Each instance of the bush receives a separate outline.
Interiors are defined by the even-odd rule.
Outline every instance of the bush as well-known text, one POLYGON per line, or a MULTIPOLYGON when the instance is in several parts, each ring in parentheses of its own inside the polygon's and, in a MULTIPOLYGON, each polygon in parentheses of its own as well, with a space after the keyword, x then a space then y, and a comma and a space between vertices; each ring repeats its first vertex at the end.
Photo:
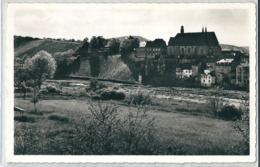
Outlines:
POLYGON ((22 122, 34 123, 35 122, 34 118, 26 116, 15 116, 14 119, 15 121, 22 122))
POLYGON ((111 100, 109 99, 116 100, 121 100, 125 99, 125 94, 122 92, 117 92, 113 90, 114 91, 103 91, 100 95, 101 99, 104 100, 111 100))
POLYGON ((55 93, 60 94, 61 92, 61 90, 54 88, 56 87, 51 86, 47 86, 46 88, 49 94, 50 93, 55 93))
POLYGON ((147 115, 147 110, 139 108, 133 111, 130 107, 125 117, 121 118, 117 115, 120 113, 118 106, 108 105, 103 105, 99 102, 96 106, 90 104, 91 107, 89 109, 91 113, 90 116, 83 117, 80 122, 75 125, 75 131, 71 138, 70 145, 65 148, 73 148, 73 154, 82 155, 159 155, 187 154, 183 148, 179 147, 175 147, 174 141, 171 141, 162 143, 159 136, 156 135, 155 126, 155 122, 154 118, 149 118, 147 115))
POLYGON ((92 99, 97 100, 124 100, 125 98, 125 94, 122 92, 116 92, 115 90, 111 89, 99 89, 101 90, 97 90, 92 96, 92 99))
POLYGON ((241 119, 242 113, 242 112, 233 105, 229 106, 231 105, 227 105, 223 107, 219 113, 218 111, 218 116, 223 119, 230 120, 234 120, 241 119))
POLYGON ((96 91, 100 89, 107 88, 107 85, 104 84, 99 82, 97 79, 91 79, 90 82, 90 84, 88 88, 86 88, 86 91, 93 90, 91 91, 96 91))
POLYGON ((65 117, 57 115, 50 115, 48 118, 51 120, 59 121, 63 122, 67 122, 70 120, 66 117, 65 117))
POLYGON ((146 111, 129 111, 125 118, 121 119, 118 116, 118 106, 112 106, 108 105, 103 107, 99 102, 97 106, 90 105, 92 106, 89 109, 92 114, 88 117, 82 118, 82 120, 75 126, 76 132, 74 135, 74 140, 72 148, 76 148, 78 152, 75 154, 107 155, 124 154, 128 155, 135 154, 140 155, 149 154, 153 154, 153 147, 156 143, 155 142, 154 119, 146 119, 146 111))
POLYGON ((130 104, 142 105, 149 104, 147 105, 152 104, 152 100, 150 96, 150 94, 146 94, 146 96, 143 92, 139 91, 138 90, 137 94, 130 94, 130 96, 128 102, 130 104))

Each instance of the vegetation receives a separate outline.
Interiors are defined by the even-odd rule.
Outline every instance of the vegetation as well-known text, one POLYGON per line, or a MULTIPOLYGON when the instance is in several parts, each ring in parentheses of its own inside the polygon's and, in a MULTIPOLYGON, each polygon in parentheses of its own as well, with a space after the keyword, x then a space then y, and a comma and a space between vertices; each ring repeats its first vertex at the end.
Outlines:
POLYGON ((119 49, 122 54, 124 54, 124 53, 133 51, 135 47, 136 48, 139 47, 139 42, 140 42, 138 38, 134 38, 130 36, 128 39, 123 40, 120 44, 120 49, 119 49))
POLYGON ((67 76, 71 73, 74 65, 74 63, 77 58, 77 57, 74 56, 74 50, 70 49, 70 50, 63 52, 58 52, 54 54, 54 58, 56 62, 57 66, 54 76, 55 78, 59 78, 67 76))
POLYGON ((233 105, 226 105, 218 112, 218 116, 223 119, 230 120, 234 120, 241 119, 242 113, 243 112, 238 109, 233 105))
POLYGON ((42 83, 43 83, 46 78, 50 78, 53 76, 56 69, 56 63, 53 57, 48 53, 44 51, 40 51, 33 57, 26 60, 25 63, 26 70, 29 74, 30 78, 30 85, 33 89, 33 96, 31 100, 31 101, 34 105, 34 109, 36 113, 37 109, 36 108, 36 103, 40 102, 39 101, 39 91, 41 88, 42 83))
POLYGON ((63 122, 67 122, 70 120, 66 117, 65 117, 57 115, 51 115, 48 117, 51 121, 52 120, 63 122))
POLYGON ((35 122, 34 118, 27 116, 16 116, 15 115, 14 120, 20 122, 25 122, 34 123, 35 122))
POLYGON ((152 104, 152 98, 151 100, 150 94, 145 94, 141 91, 136 92, 138 93, 134 93, 130 94, 130 98, 129 96, 128 102, 129 104, 142 105, 148 105, 152 104))
POLYGON ((108 45, 109 50, 111 54, 115 54, 119 53, 119 51, 120 41, 117 39, 113 38, 109 40, 107 45, 108 45))

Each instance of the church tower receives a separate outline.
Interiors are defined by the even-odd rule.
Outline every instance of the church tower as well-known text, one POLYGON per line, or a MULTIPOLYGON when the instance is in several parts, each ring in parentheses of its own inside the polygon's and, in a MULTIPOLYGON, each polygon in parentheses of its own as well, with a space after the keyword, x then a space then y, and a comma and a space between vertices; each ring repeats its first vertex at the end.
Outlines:
POLYGON ((181 26, 181 34, 184 34, 184 26, 181 26))

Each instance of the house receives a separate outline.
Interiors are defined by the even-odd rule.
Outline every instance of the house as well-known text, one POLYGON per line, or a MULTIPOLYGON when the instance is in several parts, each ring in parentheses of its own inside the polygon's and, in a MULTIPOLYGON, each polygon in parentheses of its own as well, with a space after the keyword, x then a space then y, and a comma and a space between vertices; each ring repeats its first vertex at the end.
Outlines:
POLYGON ((239 64, 236 68, 236 84, 240 87, 249 87, 249 63, 243 63, 239 64))
POLYGON ((192 75, 192 69, 182 69, 182 78, 190 78, 192 75))
POLYGON ((201 86, 206 87, 210 87, 215 84, 215 76, 214 72, 210 72, 206 70, 205 69, 204 74, 201 74, 200 83, 201 81, 201 86))
POLYGON ((214 58, 218 57, 221 53, 221 48, 219 44, 218 40, 215 34, 215 32, 207 32, 207 28, 203 28, 202 31, 203 32, 184 33, 184 28, 185 27, 181 26, 180 34, 179 32, 175 37, 171 37, 169 40, 167 50, 167 55, 173 58, 214 58))
POLYGON ((145 47, 146 45, 146 41, 140 41, 139 43, 139 47, 145 47))
POLYGON ((218 61, 217 61, 215 65, 216 82, 217 83, 223 83, 221 82, 231 83, 231 79, 234 78, 235 74, 235 72, 237 64, 234 60, 235 59, 222 59, 218 61))
POLYGON ((193 72, 192 69, 192 65, 189 63, 184 63, 186 64, 182 64, 177 67, 176 68, 176 78, 189 78, 191 77, 193 72))
POLYGON ((153 41, 147 41, 145 48, 145 53, 146 57, 153 58, 156 56, 161 55, 165 55, 166 53, 166 42, 162 39, 156 39, 153 41))

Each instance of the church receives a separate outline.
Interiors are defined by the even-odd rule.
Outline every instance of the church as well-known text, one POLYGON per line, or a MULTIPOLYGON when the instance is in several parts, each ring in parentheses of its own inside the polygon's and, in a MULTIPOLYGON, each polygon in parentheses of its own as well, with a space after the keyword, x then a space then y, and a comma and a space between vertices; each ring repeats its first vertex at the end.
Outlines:
POLYGON ((175 58, 177 59, 182 58, 201 59, 205 59, 209 58, 213 59, 218 57, 221 53, 221 48, 219 44, 218 40, 215 34, 215 32, 207 32, 207 27, 203 27, 201 32, 184 33, 184 28, 185 27, 181 26, 180 34, 179 32, 175 37, 171 37, 169 40, 167 48, 167 55, 171 58, 175 58))

